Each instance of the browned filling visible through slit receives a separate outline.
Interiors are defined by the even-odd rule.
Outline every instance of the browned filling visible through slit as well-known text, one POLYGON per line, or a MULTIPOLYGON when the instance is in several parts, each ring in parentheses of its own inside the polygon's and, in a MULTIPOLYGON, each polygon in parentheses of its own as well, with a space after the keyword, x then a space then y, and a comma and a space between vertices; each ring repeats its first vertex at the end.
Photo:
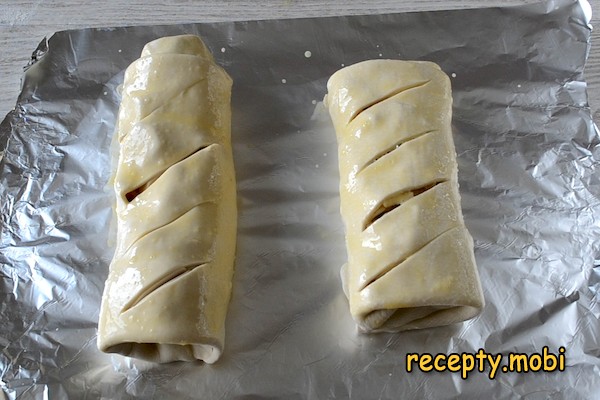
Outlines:
POLYGON ((133 308, 137 305, 143 300, 161 287, 165 285, 186 274, 190 273, 196 269, 204 266, 209 263, 203 263, 201 264, 195 264, 187 266, 183 266, 172 272, 161 277, 147 287, 143 290, 136 296, 130 299, 123 307, 121 311, 121 314, 126 312, 133 308))
POLYGON ((425 185, 408 190, 394 193, 385 198, 379 205, 378 208, 374 209, 366 219, 363 227, 363 231, 367 229, 385 215, 401 205, 408 200, 434 188, 435 186, 448 181, 444 179, 432 182, 425 185))
POLYGON ((131 202, 138 196, 146 190, 163 174, 169 169, 173 167, 191 157, 201 151, 210 146, 208 144, 197 149, 163 170, 159 172, 139 186, 132 190, 128 192, 125 196, 128 202, 131 202))
POLYGON ((158 175, 137 188, 127 193, 126 196, 127 201, 130 202, 134 200, 137 196, 143 192, 157 179, 158 179, 158 175))
POLYGON ((356 111, 356 112, 351 118, 348 123, 349 124, 355 119, 363 112, 379 103, 380 103, 405 91, 423 86, 430 82, 430 80, 425 81, 417 82, 408 86, 405 86, 398 88, 367 104, 362 108, 356 111))

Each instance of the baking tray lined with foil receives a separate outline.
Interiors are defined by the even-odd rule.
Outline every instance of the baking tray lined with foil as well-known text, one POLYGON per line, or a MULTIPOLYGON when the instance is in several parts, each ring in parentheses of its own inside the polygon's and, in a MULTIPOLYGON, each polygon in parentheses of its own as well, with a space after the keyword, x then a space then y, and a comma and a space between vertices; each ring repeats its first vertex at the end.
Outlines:
POLYGON ((502 398, 532 394, 533 398, 585 398, 600 390, 597 374, 599 366, 599 228, 598 136, 588 108, 583 71, 590 44, 590 27, 585 2, 555 1, 520 7, 361 16, 61 31, 41 43, 25 76, 16 107, 1 124, 0 206, 2 210, 0 269, 0 386, 8 398, 196 398, 339 398, 476 397, 486 392, 502 398), (111 144, 124 69, 137 57, 145 43, 158 37, 185 33, 199 34, 234 80, 232 133, 239 197, 239 221, 237 259, 223 358, 213 366, 196 363, 153 364, 100 353, 96 348, 96 328, 101 295, 111 256, 111 144), (333 128, 321 103, 329 76, 343 66, 374 57, 436 61, 451 78, 453 89, 453 132, 458 155, 460 188, 465 221, 473 237, 486 303, 482 316, 455 326, 395 334, 359 335, 342 292, 339 270, 346 257, 338 194, 337 148, 333 128), (565 346, 567 370, 553 373, 501 374, 491 381, 486 373, 471 373, 466 381, 455 373, 406 373, 406 353, 475 353, 480 347, 491 353, 539 353, 544 345, 554 352, 565 346))

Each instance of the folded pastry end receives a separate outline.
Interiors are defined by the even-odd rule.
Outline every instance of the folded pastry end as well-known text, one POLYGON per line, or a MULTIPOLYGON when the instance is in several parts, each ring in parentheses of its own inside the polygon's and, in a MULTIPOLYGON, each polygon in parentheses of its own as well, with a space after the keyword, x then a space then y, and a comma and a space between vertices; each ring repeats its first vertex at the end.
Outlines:
POLYGON ((350 310, 360 329, 366 332, 386 331, 390 332, 446 325, 472 318, 481 311, 484 301, 475 260, 472 239, 465 227, 460 204, 456 158, 451 129, 451 112, 452 102, 450 80, 436 64, 430 62, 387 60, 369 60, 341 69, 329 79, 326 103, 336 131, 339 157, 341 214, 345 225, 348 260, 342 271, 345 292, 349 300, 350 310))

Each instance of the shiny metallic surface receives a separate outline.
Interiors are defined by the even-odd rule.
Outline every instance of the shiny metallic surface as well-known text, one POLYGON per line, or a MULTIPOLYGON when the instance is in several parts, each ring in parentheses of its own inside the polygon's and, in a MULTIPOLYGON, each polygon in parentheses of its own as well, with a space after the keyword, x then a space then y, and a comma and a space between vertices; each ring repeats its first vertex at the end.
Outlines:
POLYGON ((6 398, 104 398, 108 399, 153 398, 265 398, 314 399, 478 398, 487 393, 498 399, 513 397, 583 399, 600 392, 599 258, 600 248, 600 142, 588 108, 583 71, 590 44, 590 28, 580 2, 559 0, 533 6, 383 15, 61 31, 41 43, 25 75, 17 106, 0 125, 0 205, 2 212, 0 239, 0 387, 6 398), (144 44, 157 37, 183 33, 199 34, 234 80, 232 133, 240 212, 233 295, 228 314, 225 351, 217 364, 179 363, 160 365, 100 353, 95 346, 100 298, 114 248, 110 184, 111 144, 124 69, 137 58, 144 44), (338 272, 346 257, 339 207, 336 134, 321 103, 328 77, 343 65, 378 57, 436 61, 452 79, 454 104, 453 127, 458 156, 460 188, 465 221, 472 235, 487 306, 478 318, 455 326, 394 334, 359 335, 349 314, 338 272), (564 345, 567 369, 562 372, 501 373, 489 380, 488 371, 471 373, 465 381, 456 373, 406 372, 406 353, 463 353, 484 349, 490 353, 541 353, 544 345, 555 354, 564 345))

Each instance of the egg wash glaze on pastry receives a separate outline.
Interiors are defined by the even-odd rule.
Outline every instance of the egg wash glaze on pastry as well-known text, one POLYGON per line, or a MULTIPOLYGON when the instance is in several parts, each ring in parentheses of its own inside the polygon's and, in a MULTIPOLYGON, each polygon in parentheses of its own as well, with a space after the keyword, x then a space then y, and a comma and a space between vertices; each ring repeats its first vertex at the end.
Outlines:
POLYGON ((103 351, 159 362, 202 360, 211 364, 219 358, 224 347, 225 321, 231 291, 236 239, 237 216, 235 180, 231 144, 231 121, 230 98, 232 81, 225 71, 215 63, 208 49, 197 36, 183 35, 158 39, 147 44, 140 55, 126 70, 116 133, 119 144, 119 158, 114 181, 116 200, 117 230, 116 248, 103 294, 98 331, 98 347, 103 351))
POLYGON ((349 301, 350 311, 361 331, 369 332, 410 330, 450 324, 474 317, 483 307, 484 301, 473 250, 473 241, 465 226, 460 205, 456 157, 451 128, 452 97, 449 78, 432 62, 388 60, 367 60, 342 69, 333 74, 327 83, 328 93, 325 99, 337 136, 340 178, 340 210, 345 226, 348 261, 342 268, 343 287, 349 301))

